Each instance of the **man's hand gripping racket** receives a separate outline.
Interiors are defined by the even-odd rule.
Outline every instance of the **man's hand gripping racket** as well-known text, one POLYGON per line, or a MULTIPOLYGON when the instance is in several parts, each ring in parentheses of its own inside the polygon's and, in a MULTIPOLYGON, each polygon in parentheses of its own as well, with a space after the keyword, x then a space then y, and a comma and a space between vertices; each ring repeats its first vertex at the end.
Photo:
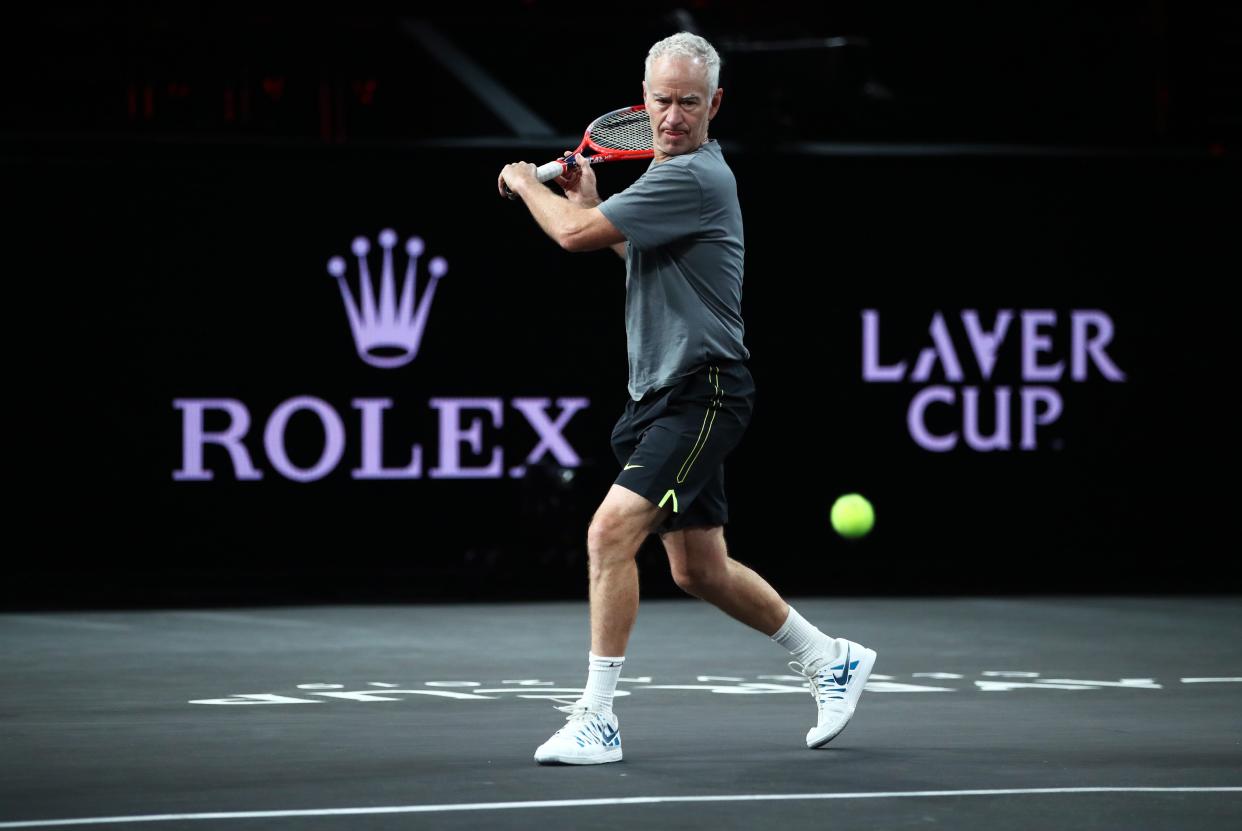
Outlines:
MULTIPOLYGON (((562 158, 550 162, 534 170, 534 179, 541 183, 571 174, 578 163, 578 158, 591 165, 612 161, 650 159, 654 156, 652 134, 649 118, 643 104, 613 111, 597 118, 586 129, 582 142, 575 151, 562 158), (587 149, 592 155, 584 155, 587 149)), ((521 164, 507 166, 498 179, 500 194, 513 200, 517 198, 506 180, 506 170, 513 176, 521 175, 532 166, 521 164)))

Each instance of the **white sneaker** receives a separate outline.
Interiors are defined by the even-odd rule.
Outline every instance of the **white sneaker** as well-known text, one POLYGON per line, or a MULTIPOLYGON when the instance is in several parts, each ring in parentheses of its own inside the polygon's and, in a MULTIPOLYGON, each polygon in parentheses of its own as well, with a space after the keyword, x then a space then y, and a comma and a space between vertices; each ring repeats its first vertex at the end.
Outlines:
POLYGON ((539 764, 598 764, 619 761, 623 758, 618 720, 614 713, 588 709, 585 703, 580 701, 573 704, 555 708, 569 714, 566 725, 558 730, 543 744, 537 748, 534 758, 539 764))
POLYGON ((852 716, 876 660, 876 652, 857 643, 843 639, 836 639, 837 653, 819 657, 804 665, 796 661, 789 662, 790 669, 806 677, 818 709, 818 725, 807 732, 806 742, 809 749, 825 745, 843 730, 852 716))

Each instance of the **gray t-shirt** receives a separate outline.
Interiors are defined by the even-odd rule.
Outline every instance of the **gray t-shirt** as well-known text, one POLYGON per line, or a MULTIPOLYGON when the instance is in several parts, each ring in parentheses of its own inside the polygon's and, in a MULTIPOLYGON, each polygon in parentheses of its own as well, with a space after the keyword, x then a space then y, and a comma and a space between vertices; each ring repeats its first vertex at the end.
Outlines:
POLYGON ((735 180, 716 141, 710 140, 695 151, 652 164, 634 184, 600 204, 599 209, 627 239, 626 323, 629 365, 629 393, 635 401, 651 390, 665 387, 712 361, 749 359, 749 352, 743 344, 744 326, 741 314, 744 250, 743 227, 735 180))

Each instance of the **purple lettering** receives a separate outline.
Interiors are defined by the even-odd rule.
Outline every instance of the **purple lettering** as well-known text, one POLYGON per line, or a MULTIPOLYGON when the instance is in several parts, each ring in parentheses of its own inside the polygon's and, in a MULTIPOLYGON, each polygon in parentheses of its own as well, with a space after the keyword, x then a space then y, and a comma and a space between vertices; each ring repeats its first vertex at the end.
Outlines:
POLYGON ((863 364, 862 377, 865 382, 898 382, 904 378, 906 367, 904 360, 893 366, 883 366, 880 362, 879 312, 875 310, 864 310, 862 314, 863 320, 863 364))
POLYGON ((1109 315, 1101 310, 1077 310, 1072 313, 1072 378, 1076 381, 1085 381, 1088 373, 1087 359, 1088 355, 1104 377, 1111 381, 1120 382, 1127 380, 1125 373, 1118 368, 1104 350, 1114 337, 1114 324, 1109 315), (1096 336, 1090 335, 1093 328, 1096 336))
POLYGON ((927 381, 930 377, 932 368, 938 359, 943 367, 946 379, 950 381, 961 382, 964 378, 960 363, 941 312, 935 312, 929 330, 934 345, 921 351, 915 368, 911 376, 911 380, 919 382, 927 381))
MULTIPOLYGON (((520 411, 539 437, 539 442, 525 459, 527 465, 534 464, 550 451, 560 466, 577 467, 580 463, 580 458, 562 435, 565 426, 573 415, 588 406, 588 398, 558 398, 555 404, 562 409, 555 421, 550 420, 546 412, 551 402, 546 398, 515 398, 511 403, 514 408, 520 411)), ((516 467, 512 473, 517 479, 525 472, 516 467)))
POLYGON ((289 479, 300 482, 310 482, 324 477, 335 468, 343 455, 345 442, 343 422, 335 410, 327 403, 321 399, 309 396, 302 396, 287 400, 277 407, 269 418, 264 432, 264 444, 269 460, 279 473, 289 479), (289 420, 297 411, 309 411, 318 417, 323 427, 325 436, 324 448, 318 461, 310 468, 300 468, 294 465, 288 457, 285 446, 285 431, 289 420))
POLYGON ((493 427, 500 428, 503 422, 503 404, 500 398, 434 398, 428 403, 440 413, 440 432, 439 465, 430 471, 431 478, 498 478, 502 475, 503 453, 500 447, 493 448, 490 463, 483 467, 464 467, 461 462, 461 444, 467 441, 473 454, 479 455, 483 454, 482 423, 481 418, 474 418, 468 427, 462 428, 461 411, 469 409, 485 410, 490 413, 493 427))
POLYGON ((1037 427, 1054 423, 1062 413, 1062 401, 1060 395, 1054 387, 1024 387, 1021 391, 1022 421, 1022 436, 1020 446, 1021 450, 1035 450, 1037 446, 1037 427), (1040 404, 1045 405, 1043 410, 1038 409, 1040 404))
POLYGON ((263 474, 253 466, 249 453, 241 442, 250 427, 250 414, 243 403, 234 399, 174 399, 173 407, 182 411, 182 440, 183 460, 181 469, 172 472, 174 481, 211 481, 215 474, 204 467, 203 448, 206 443, 221 445, 228 451, 233 465, 235 476, 238 480, 260 480, 263 474), (224 410, 230 417, 229 427, 222 431, 209 432, 204 429, 204 412, 209 409, 224 410))
POLYGON ((912 400, 908 410, 907 421, 909 432, 914 441, 925 449, 935 452, 949 452, 956 446, 958 438, 956 432, 943 436, 938 436, 930 432, 926 425, 925 412, 931 403, 937 402, 953 405, 956 397, 954 389, 946 386, 930 386, 919 391, 912 400))
POLYGON ((1052 310, 1028 310, 1022 312, 1022 379, 1028 381, 1057 381, 1062 377, 1064 366, 1063 360, 1047 366, 1039 364, 1038 359, 1039 353, 1050 352, 1052 343, 1051 336, 1040 332, 1040 326, 1054 326, 1056 322, 1056 312, 1052 310))
POLYGON ((994 389, 995 426, 991 436, 982 436, 979 427, 979 390, 975 387, 964 387, 962 391, 964 411, 963 422, 964 438, 968 446, 977 451, 1010 450, 1010 409, 1011 389, 1007 387, 998 387, 994 389))
POLYGON ((404 468, 383 468, 383 412, 394 405, 391 399, 371 399, 359 398, 352 401, 353 406, 361 411, 362 419, 362 466, 350 472, 354 479, 419 479, 422 475, 422 448, 417 444, 411 445, 411 462, 404 468))

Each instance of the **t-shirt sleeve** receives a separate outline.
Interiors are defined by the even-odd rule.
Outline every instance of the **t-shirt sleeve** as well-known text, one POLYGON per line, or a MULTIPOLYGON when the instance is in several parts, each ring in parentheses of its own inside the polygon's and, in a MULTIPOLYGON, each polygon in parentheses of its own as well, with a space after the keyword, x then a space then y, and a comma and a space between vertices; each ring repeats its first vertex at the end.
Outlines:
POLYGON ((692 234, 700 229, 702 193, 694 173, 684 166, 666 162, 652 167, 630 187, 602 202, 598 209, 638 249, 652 249, 692 234))

